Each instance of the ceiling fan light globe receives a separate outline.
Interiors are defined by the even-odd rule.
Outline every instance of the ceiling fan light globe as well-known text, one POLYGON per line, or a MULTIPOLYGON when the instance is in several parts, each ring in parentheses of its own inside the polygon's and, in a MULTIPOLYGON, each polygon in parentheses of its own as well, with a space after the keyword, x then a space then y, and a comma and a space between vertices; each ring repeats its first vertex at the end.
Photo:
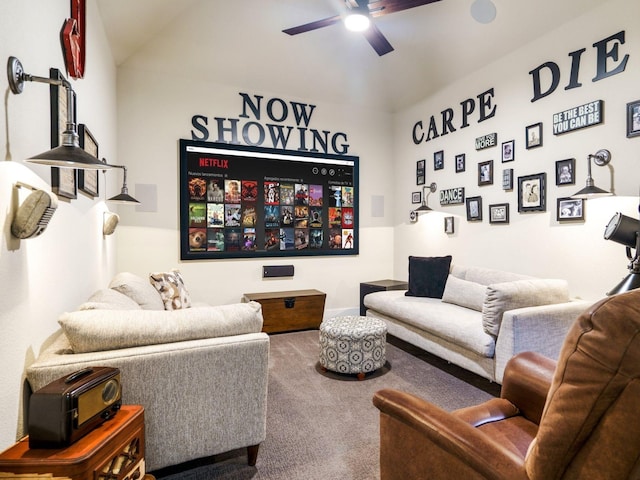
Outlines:
POLYGON ((356 32, 360 32, 364 31, 368 29, 370 25, 370 18, 366 15, 359 13, 351 13, 345 17, 344 22, 346 28, 351 31, 356 32))

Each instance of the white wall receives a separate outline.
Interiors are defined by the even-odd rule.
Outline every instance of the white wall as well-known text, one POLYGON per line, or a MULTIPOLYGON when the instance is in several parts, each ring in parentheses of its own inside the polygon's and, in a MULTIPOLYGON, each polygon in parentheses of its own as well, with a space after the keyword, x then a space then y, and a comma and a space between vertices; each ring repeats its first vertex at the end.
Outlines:
MULTIPOLYGON (((628 273, 624 246, 603 239, 604 227, 617 210, 638 219, 638 196, 640 184, 640 137, 626 138, 626 103, 640 99, 637 86, 640 82, 640 31, 635 20, 640 16, 640 3, 626 0, 611 1, 591 13, 577 17, 574 21, 451 85, 412 108, 396 116, 394 132, 396 147, 394 158, 399 159, 396 181, 396 216, 394 268, 396 278, 406 278, 408 255, 452 255, 455 263, 498 268, 538 276, 568 279, 572 295, 588 299, 600 298, 628 273), (594 184, 605 189, 614 188, 616 196, 586 201, 584 222, 559 224, 556 220, 556 198, 569 196, 584 187, 587 174, 587 156, 603 148, 610 150, 613 157, 608 167, 593 167, 594 184), (604 100, 604 120, 602 124, 557 136, 552 133, 552 114, 596 100, 604 100), (619 61, 628 53, 629 60, 623 73, 595 82, 591 81, 596 71, 596 49, 591 45, 623 30, 626 42, 619 46, 619 61), (547 174, 547 211, 538 213, 518 213, 517 177, 543 172, 547 174), (430 196, 428 205, 441 212, 422 217, 417 224, 410 224, 411 192, 420 190, 415 181, 416 160, 427 159, 427 183, 437 182, 438 191, 430 196), (497 109, 494 117, 478 124, 477 109, 468 128, 460 128, 460 102, 484 92, 494 87, 493 103, 497 109), (555 61, 561 68, 560 84, 554 93, 533 103, 532 77, 527 73, 547 61, 555 61), (466 197, 481 196, 483 203, 483 222, 467 222, 465 206, 439 206, 440 190, 464 186, 466 197), (439 133, 441 129, 440 112, 450 107, 454 109, 456 131, 417 145, 411 140, 414 123, 422 119, 426 132, 430 116, 435 115, 439 133), (555 161, 576 158, 576 185, 555 185, 555 161), (583 87, 567 90, 563 88, 569 81, 571 61, 568 53, 586 48, 582 55, 579 79, 583 87), (543 147, 527 150, 524 142, 525 126, 543 121, 543 147), (508 202, 510 206, 510 225, 489 224, 488 205, 508 202), (478 187, 478 162, 494 160, 494 184, 478 187), (498 133, 498 147, 475 151, 475 138, 494 132, 498 133), (500 144, 515 138, 515 161, 502 164, 500 144), (514 191, 503 191, 501 181, 503 168, 514 168, 514 191), (454 235, 446 235, 443 230, 443 216, 456 215, 454 235), (454 155, 466 153, 466 172, 455 174, 454 155), (433 170, 433 153, 444 150, 445 169, 433 170)), ((609 70, 617 63, 609 58, 609 70)))
MULTIPOLYGON (((121 209, 121 226, 118 232, 118 269, 145 275, 149 272, 178 267, 183 273, 188 287, 195 300, 226 303, 240 301, 242 293, 315 288, 327 293, 326 310, 356 308, 359 301, 359 282, 390 277, 393 271, 393 207, 394 171, 390 166, 391 151, 390 118, 388 114, 317 102, 312 98, 291 98, 284 92, 264 92, 189 78, 187 73, 179 76, 148 71, 138 66, 144 63, 144 58, 130 60, 118 70, 119 158, 129 167, 129 185, 135 197, 135 183, 156 185, 158 206, 157 212, 138 212, 134 206, 121 209), (191 117, 196 114, 206 115, 213 123, 213 117, 238 118, 242 111, 240 92, 264 96, 265 100, 274 97, 317 105, 309 127, 347 133, 350 154, 360 156, 360 254, 356 256, 189 261, 181 262, 179 249, 178 138, 191 139, 191 117), (295 277, 283 279, 262 279, 262 265, 294 264, 295 277), (372 196, 384 196, 384 217, 372 217, 372 196)), ((166 65, 167 73, 177 70, 175 65, 166 65)))
MULTIPOLYGON (((2 239, 0 243, 0 324, 2 328, 0 339, 0 436, 0 450, 10 446, 21 431, 23 371, 38 354, 42 344, 58 327, 56 320, 60 313, 74 308, 96 289, 104 285, 112 275, 115 267, 115 239, 102 236, 102 216, 105 206, 101 199, 92 199, 81 193, 72 202, 61 200, 47 230, 38 238, 19 241, 10 234, 10 225, 16 208, 28 195, 29 191, 14 189, 17 180, 42 189, 50 190, 50 167, 24 164, 24 159, 50 149, 49 102, 49 88, 46 84, 25 83, 23 94, 15 95, 9 91, 7 79, 4 72, 0 78, 0 90, 4 93, 0 118, 0 202, 2 239)), ((61 25, 70 15, 68 0, 3 0, 0 4, 0 61, 5 62, 11 54, 20 59, 27 73, 48 77, 50 66, 64 71, 59 38, 61 25)), ((111 159, 115 154, 115 70, 94 1, 88 1, 88 47, 85 79, 71 82, 77 96, 77 120, 87 125, 98 141, 101 155, 111 159)), ((103 177, 100 173, 100 188, 104 190, 103 177)))

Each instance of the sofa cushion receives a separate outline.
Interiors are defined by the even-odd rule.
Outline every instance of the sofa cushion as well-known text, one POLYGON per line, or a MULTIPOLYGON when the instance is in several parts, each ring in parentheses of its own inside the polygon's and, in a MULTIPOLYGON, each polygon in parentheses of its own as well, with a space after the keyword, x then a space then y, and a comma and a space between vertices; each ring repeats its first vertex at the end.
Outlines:
POLYGON ((169 311, 143 310, 85 310, 62 314, 58 321, 72 348, 74 353, 81 353, 110 350, 149 345, 261 332, 263 321, 260 304, 256 302, 250 302, 229 305, 198 307, 169 311))
POLYGON ((445 303, 438 299, 405 296, 402 291, 381 291, 365 295, 365 305, 370 309, 387 317, 393 318, 414 328, 425 331, 442 339, 487 358, 493 357, 495 352, 495 341, 493 337, 485 332, 482 325, 482 314, 474 310, 445 303))
POLYGON ((509 282, 535 278, 530 276, 504 271, 489 268, 472 266, 463 266, 455 265, 452 269, 452 274, 465 280, 475 282, 484 285, 488 285, 496 283, 509 282))
POLYGON ((500 328, 504 311, 520 308, 569 302, 568 284, 565 280, 553 279, 530 279, 510 282, 496 283, 488 286, 482 312, 484 330, 490 335, 497 336, 500 328))
POLYGON ((461 306, 478 311, 482 311, 486 293, 487 287, 478 283, 464 280, 450 274, 447 279, 442 299, 443 302, 461 306))
POLYGON ((409 256, 409 262, 408 289, 405 294, 407 296, 426 297, 433 298, 442 298, 450 267, 452 256, 436 257, 421 257, 409 256))
POLYGON ((175 269, 169 272, 165 272, 151 273, 149 277, 150 282, 159 293, 163 302, 165 310, 173 310, 191 307, 191 301, 190 296, 187 290, 182 277, 179 271, 175 269))
POLYGON ((102 289, 97 291, 89 297, 89 299, 78 307, 78 310, 92 310, 96 309, 105 310, 139 310, 142 308, 132 299, 124 294, 112 289, 102 289))
POLYGON ((159 294, 151 284, 146 280, 132 273, 126 272, 121 272, 116 275, 109 284, 109 287, 121 293, 126 295, 135 301, 142 309, 149 310, 164 310, 164 304, 159 294))

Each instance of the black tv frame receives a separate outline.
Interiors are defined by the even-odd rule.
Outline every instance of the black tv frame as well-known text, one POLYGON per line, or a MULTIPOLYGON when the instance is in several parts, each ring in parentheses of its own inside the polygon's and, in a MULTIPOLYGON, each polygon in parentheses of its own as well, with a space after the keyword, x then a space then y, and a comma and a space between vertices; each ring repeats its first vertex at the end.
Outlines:
POLYGON ((232 144, 207 142, 179 139, 180 244, 182 260, 343 255, 359 255, 359 184, 359 157, 305 151, 300 152, 232 144), (322 205, 311 205, 317 202, 317 184, 322 186, 322 205), (266 188, 272 193, 277 187, 268 188, 274 183, 278 183, 278 197, 265 195, 266 188), (303 186, 307 186, 307 215, 305 223, 303 186), (293 185, 293 205, 283 199, 290 193, 289 185, 293 185), (231 187, 234 180, 240 188, 239 198, 231 187), (218 188, 227 185, 222 202, 218 188), (338 190, 345 199, 336 200, 338 190), (277 246, 273 241, 277 229, 277 246), (252 245, 251 228, 255 229, 252 245), (277 205, 278 217, 273 214, 277 205))

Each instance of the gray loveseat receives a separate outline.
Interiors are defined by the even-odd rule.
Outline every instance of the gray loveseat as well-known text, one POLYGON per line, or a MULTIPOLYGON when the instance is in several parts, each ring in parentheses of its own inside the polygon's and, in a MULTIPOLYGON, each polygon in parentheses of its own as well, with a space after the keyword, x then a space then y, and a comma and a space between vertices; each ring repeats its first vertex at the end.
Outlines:
POLYGON ((261 331, 263 321, 260 304, 255 302, 216 306, 199 305, 173 310, 165 310, 160 294, 147 280, 128 273, 116 275, 109 288, 97 292, 76 311, 63 314, 59 320, 61 328, 36 361, 27 368, 27 380, 34 391, 56 379, 88 366, 107 366, 119 368, 121 372, 123 404, 141 404, 145 409, 147 470, 153 470, 195 459, 247 447, 249 464, 255 464, 259 444, 266 438, 266 419, 269 337, 261 331))
POLYGON ((488 379, 501 383, 507 361, 518 352, 535 351, 551 358, 557 358, 562 343, 572 321, 593 302, 569 300, 567 281, 551 279, 540 279, 518 274, 483 268, 452 265, 446 280, 441 298, 406 296, 404 291, 385 291, 368 294, 364 298, 367 315, 384 320, 388 327, 388 333, 435 355, 488 379))

